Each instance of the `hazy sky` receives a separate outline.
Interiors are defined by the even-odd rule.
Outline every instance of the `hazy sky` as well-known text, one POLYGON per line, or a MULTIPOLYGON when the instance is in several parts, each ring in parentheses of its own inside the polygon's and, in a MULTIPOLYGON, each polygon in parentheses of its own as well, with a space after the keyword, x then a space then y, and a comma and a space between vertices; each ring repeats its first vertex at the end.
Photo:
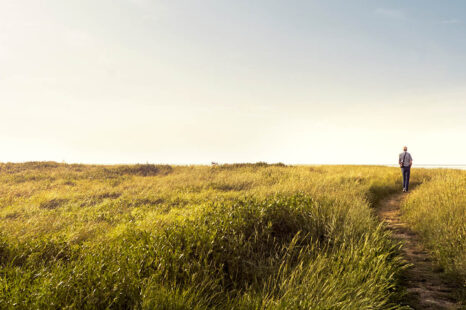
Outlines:
POLYGON ((0 0, 0 161, 48 160, 85 163, 170 163, 174 164, 260 161, 294 163, 394 164, 403 145, 408 145, 416 164, 466 164, 466 1, 372 1, 270 1, 207 0, 197 1, 102 0, 82 1, 45 0, 41 1, 0 0))

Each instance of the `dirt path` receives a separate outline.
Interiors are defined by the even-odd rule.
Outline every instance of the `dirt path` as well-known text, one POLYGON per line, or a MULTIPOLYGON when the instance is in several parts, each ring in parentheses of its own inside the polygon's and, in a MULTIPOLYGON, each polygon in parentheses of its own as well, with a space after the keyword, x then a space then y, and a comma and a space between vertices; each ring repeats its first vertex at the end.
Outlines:
POLYGON ((417 235, 410 231, 406 224, 401 221, 400 204, 406 193, 400 193, 391 196, 379 202, 376 210, 381 220, 385 222, 388 229, 392 231, 393 238, 403 243, 402 252, 406 260, 412 266, 406 269, 404 283, 408 292, 405 303, 415 309, 434 309, 438 310, 447 309, 462 309, 455 302, 452 296, 452 285, 447 282, 443 277, 442 271, 433 264, 429 255, 422 246, 417 235))

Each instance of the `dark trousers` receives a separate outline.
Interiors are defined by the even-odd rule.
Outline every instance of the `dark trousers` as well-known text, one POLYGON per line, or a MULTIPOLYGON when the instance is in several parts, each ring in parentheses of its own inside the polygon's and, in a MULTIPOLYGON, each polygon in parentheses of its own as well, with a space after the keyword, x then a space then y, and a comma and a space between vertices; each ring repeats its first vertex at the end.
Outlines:
POLYGON ((407 192, 408 190, 410 174, 410 168, 409 166, 407 167, 403 167, 401 168, 403 177, 403 187, 407 192))

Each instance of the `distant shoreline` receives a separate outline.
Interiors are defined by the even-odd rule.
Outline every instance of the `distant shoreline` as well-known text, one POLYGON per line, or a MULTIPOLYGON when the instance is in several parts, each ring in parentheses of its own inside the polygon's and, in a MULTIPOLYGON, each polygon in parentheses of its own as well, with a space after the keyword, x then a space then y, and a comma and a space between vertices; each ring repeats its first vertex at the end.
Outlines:
MULTIPOLYGON (((447 165, 428 164, 424 164, 414 165, 413 163, 413 168, 418 168, 437 169, 441 168, 450 169, 457 169, 466 170, 466 165, 447 165)), ((393 164, 389 164, 391 165, 384 165, 387 166, 392 167, 396 167, 399 165, 393 164)))

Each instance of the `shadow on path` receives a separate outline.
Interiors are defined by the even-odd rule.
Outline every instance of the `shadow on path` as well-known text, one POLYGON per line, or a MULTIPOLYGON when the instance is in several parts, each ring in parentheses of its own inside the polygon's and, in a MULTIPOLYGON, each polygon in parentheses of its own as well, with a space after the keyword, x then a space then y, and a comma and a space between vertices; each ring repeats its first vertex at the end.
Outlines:
POLYGON ((434 309, 438 310, 447 309, 463 309, 454 299, 452 293, 455 287, 445 279, 443 272, 433 263, 429 254, 423 247, 418 236, 410 230, 406 223, 401 221, 400 203, 407 194, 401 192, 387 197, 379 201, 376 206, 376 210, 380 219, 384 222, 386 226, 392 233, 393 238, 397 241, 402 242, 402 254, 410 266, 405 272, 404 276, 403 283, 407 290, 407 296, 403 302, 415 309, 434 309))

